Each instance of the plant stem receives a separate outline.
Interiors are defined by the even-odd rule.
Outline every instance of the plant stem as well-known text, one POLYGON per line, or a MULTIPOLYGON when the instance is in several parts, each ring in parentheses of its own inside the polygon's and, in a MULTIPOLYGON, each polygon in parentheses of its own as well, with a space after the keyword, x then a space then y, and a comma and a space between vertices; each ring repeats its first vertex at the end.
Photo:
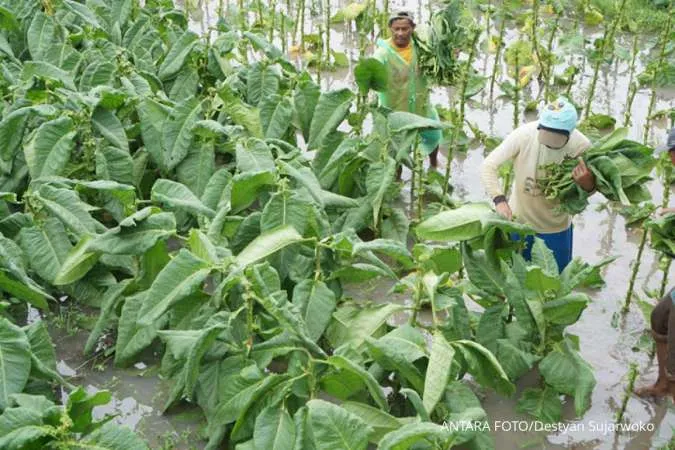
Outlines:
POLYGON ((630 123, 632 105, 637 91, 637 86, 634 82, 634 76, 636 68, 636 61, 639 50, 638 46, 639 40, 639 35, 637 32, 634 36, 632 46, 632 55, 629 72, 629 79, 628 83, 629 87, 626 103, 623 126, 627 128, 630 123))
POLYGON ((421 303, 422 297, 423 285, 422 280, 423 282, 421 271, 418 270, 416 274, 416 286, 414 290, 415 300, 414 308, 412 316, 410 317, 409 324, 412 326, 416 326, 417 317, 419 312, 421 308, 421 303))
POLYGON ((519 77, 520 67, 520 62, 518 56, 518 52, 514 52, 515 62, 515 80, 514 99, 513 126, 514 129, 518 128, 519 124, 520 114, 519 108, 520 96, 520 81, 519 77))
POLYGON ((417 206, 416 217, 418 222, 421 222, 422 216, 422 211, 424 192, 424 179, 423 168, 424 160, 422 156, 421 152, 419 148, 419 142, 420 140, 418 136, 417 141, 416 150, 414 154, 415 160, 414 167, 417 172, 417 190, 416 194, 417 198, 417 206))
MULTIPOLYGON (((672 24, 673 10, 671 2, 666 26, 662 35, 662 39, 657 66, 659 68, 664 67, 664 63, 666 54, 666 48, 669 41, 670 31, 672 24)), ((656 101, 656 79, 652 80, 652 86, 650 102, 645 121, 644 127, 643 144, 647 144, 651 122, 651 118, 656 101)))
MULTIPOLYGON (((532 1, 532 17, 530 33, 530 37, 534 54, 537 61, 544 76, 546 71, 547 70, 541 56, 537 34, 538 17, 539 7, 539 1, 532 1)), ((539 91, 538 96, 543 93, 543 89, 539 91)), ((519 77, 518 70, 516 71, 517 77, 519 77)))
POLYGON ((500 25, 499 34, 493 69, 490 81, 490 85, 489 96, 491 100, 493 97, 494 87, 496 79, 497 72, 499 68, 500 64, 501 53, 504 45, 504 39, 506 27, 506 21, 503 17, 500 25))
POLYGON ((276 21, 276 0, 270 0, 269 10, 271 18, 270 23, 269 31, 269 35, 268 39, 270 43, 273 43, 274 36, 274 32, 276 21))
POLYGON ((622 0, 617 12, 616 16, 605 34, 600 49, 600 53, 596 58, 593 75, 587 96, 587 101, 584 110, 584 118, 587 120, 591 113, 591 106, 594 94, 600 67, 604 60, 607 53, 610 48, 613 48, 614 35, 623 16, 623 12, 625 8, 626 0, 622 0))
POLYGON ((331 18, 331 5, 330 0, 326 0, 325 7, 325 23, 326 35, 325 40, 326 44, 325 53, 325 63, 326 67, 330 67, 331 49, 331 45, 330 41, 331 35, 331 26, 330 22, 331 18))
POLYGON ((643 228, 641 240, 638 249, 637 255, 633 265, 633 268, 629 285, 626 295, 622 312, 624 314, 628 312, 638 271, 640 266, 643 252, 647 238, 647 230, 643 228))
POLYGON ((299 23, 300 29, 300 45, 301 53, 303 53, 304 55, 305 49, 305 40, 304 42, 305 36, 305 0, 300 0, 300 25, 299 23))
POLYGON ((559 28, 559 24, 563 14, 562 11, 559 11, 554 21, 552 30, 547 43, 547 69, 545 74, 543 92, 543 97, 544 101, 548 101, 548 91, 550 84, 551 78, 553 71, 553 45, 555 37, 559 28))
POLYGON ((616 422, 622 422, 624 416, 628 401, 632 395, 634 386, 638 373, 637 364, 631 362, 628 377, 628 384, 627 384, 622 402, 622 405, 616 416, 616 422))
POLYGON ((257 3, 257 8, 258 22, 260 27, 264 29, 264 21, 262 4, 262 0, 258 0, 257 3))

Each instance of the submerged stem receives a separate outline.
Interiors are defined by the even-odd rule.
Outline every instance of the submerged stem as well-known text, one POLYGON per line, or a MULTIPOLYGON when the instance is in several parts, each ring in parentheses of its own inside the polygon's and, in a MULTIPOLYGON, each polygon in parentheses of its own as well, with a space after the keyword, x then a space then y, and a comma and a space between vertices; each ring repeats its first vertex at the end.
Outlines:
POLYGON ((626 295, 622 312, 624 314, 628 312, 638 271, 640 266, 643 252, 647 238, 647 230, 643 228, 641 240, 639 245, 638 250, 633 266, 631 277, 626 295))

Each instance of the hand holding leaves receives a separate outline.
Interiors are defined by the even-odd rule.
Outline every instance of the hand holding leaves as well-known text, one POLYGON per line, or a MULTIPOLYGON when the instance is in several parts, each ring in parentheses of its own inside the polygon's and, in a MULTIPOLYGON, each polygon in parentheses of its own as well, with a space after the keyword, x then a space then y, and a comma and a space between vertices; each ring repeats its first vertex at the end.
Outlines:
POLYGON ((583 189, 587 192, 592 192, 595 188, 595 178, 592 172, 588 168, 585 163, 581 156, 577 158, 579 162, 575 168, 573 169, 572 176, 575 182, 583 189))

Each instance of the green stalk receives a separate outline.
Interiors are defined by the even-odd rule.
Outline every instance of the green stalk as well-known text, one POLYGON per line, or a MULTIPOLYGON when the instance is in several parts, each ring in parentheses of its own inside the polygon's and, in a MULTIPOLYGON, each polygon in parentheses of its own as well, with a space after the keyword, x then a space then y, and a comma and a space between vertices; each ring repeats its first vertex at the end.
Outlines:
MULTIPOLYGON (((664 67, 666 52, 666 46, 669 41, 670 31, 672 24, 672 1, 671 3, 667 23, 663 34, 657 67, 664 67)), ((651 123, 651 118, 656 101, 656 83, 653 79, 652 84, 651 96, 644 127, 643 143, 646 145, 648 140, 648 136, 651 123)))
POLYGON ((623 127, 628 127, 630 123, 632 106, 637 90, 637 86, 634 82, 634 78, 636 67, 636 61, 639 50, 638 46, 639 40, 639 34, 635 33, 632 45, 632 55, 629 72, 629 89, 626 101, 626 107, 624 115, 624 120, 623 127))
POLYGON ((460 105, 458 114, 453 125, 452 133, 449 145, 444 180, 445 180, 443 188, 443 198, 446 197, 449 183, 453 149, 456 135, 460 133, 463 129, 465 109, 465 94, 468 84, 468 79, 475 54, 475 49, 481 32, 477 30, 474 33, 470 46, 468 58, 463 68, 461 75, 461 82, 459 92, 459 99, 460 105))
POLYGON ((414 309, 409 321, 409 325, 416 326, 417 317, 419 312, 421 309, 421 304, 423 287, 422 282, 423 281, 421 272, 418 267, 416 275, 416 286, 414 290, 415 300, 414 309))
POLYGON ((623 16, 625 5, 627 0, 622 0, 615 17, 607 31, 603 37, 603 41, 600 49, 600 53, 595 61, 594 72, 587 96, 587 101, 584 110, 584 117, 586 120, 590 116, 591 105, 595 91, 598 76, 600 67, 603 62, 609 48, 613 45, 614 35, 623 16))
POLYGON ((286 27, 286 15, 282 13, 280 13, 281 17, 281 21, 280 30, 281 41, 282 53, 286 54, 287 48, 287 39, 285 25, 286 27))
POLYGON ((421 154, 419 147, 419 137, 417 138, 418 144, 416 147, 416 150, 414 154, 415 161, 414 165, 417 172, 417 190, 416 194, 417 198, 417 208, 416 217, 418 222, 421 222, 422 218, 422 211, 424 192, 424 179, 423 168, 424 160, 421 154))
POLYGON ((386 35, 386 31, 388 27, 387 25, 389 14, 389 0, 384 0, 383 7, 383 13, 381 17, 380 32, 381 37, 384 38, 386 35))
POLYGON ((317 76, 317 84, 321 87, 321 72, 323 60, 323 45, 321 44, 323 41, 323 26, 320 24, 318 28, 319 40, 320 46, 319 44, 316 70, 317 76))
MULTIPOLYGON (((486 50, 488 49, 490 42, 490 28, 491 10, 492 0, 488 0, 486 11, 486 24, 485 28, 486 36, 486 50)), ((483 74, 485 76, 487 76, 487 64, 488 60, 487 51, 486 51, 485 64, 484 63, 483 74)))
POLYGON ((331 26, 330 22, 331 16, 331 5, 330 0, 326 0, 325 7, 325 17, 326 37, 325 42, 326 40, 325 61, 326 67, 330 67, 331 50, 330 48, 331 26))
POLYGON ((490 86, 489 95, 491 100, 493 97, 494 87, 496 79, 497 72, 499 68, 500 64, 501 53, 504 46, 504 39, 506 27, 506 20, 503 18, 500 26, 498 43, 495 55, 495 59, 492 73, 490 81, 490 86))
POLYGON ((270 0, 270 4, 269 8, 271 16, 271 21, 269 29, 269 36, 268 40, 272 43, 273 43, 275 24, 276 24, 276 0, 270 0))
POLYGON ((638 372, 637 364, 631 362, 628 377, 628 383, 626 387, 620 410, 617 412, 616 421, 618 423, 622 422, 624 416, 628 401, 632 396, 635 382, 638 372))
POLYGON ((262 0, 258 0, 257 3, 257 8, 258 22, 262 28, 263 26, 264 28, 264 21, 262 4, 262 0))
POLYGON ((301 53, 303 53, 304 55, 305 49, 305 28, 304 24, 305 20, 305 0, 300 0, 300 45, 301 53))
POLYGON ((563 14, 561 9, 558 13, 554 21, 552 30, 547 43, 547 68, 544 79, 543 96, 544 100, 548 102, 548 91, 550 84, 551 77, 553 70, 551 55, 553 55, 553 45, 555 37, 559 28, 559 24, 563 14))
POLYGON ((622 311, 623 315, 628 312, 638 271, 641 263, 641 260, 647 238, 647 230, 643 228, 641 240, 639 245, 637 255, 634 262, 631 276, 622 311))
POLYGON ((244 9, 243 0, 238 0, 238 8, 240 27, 242 29, 246 29, 247 27, 247 17, 246 13, 244 9))
MULTIPOLYGON (((546 69, 545 65, 541 57, 541 53, 539 49, 539 44, 537 36, 537 31, 539 7, 539 1, 533 1, 532 12, 532 17, 530 33, 530 37, 534 54, 542 72, 545 76, 546 69)), ((544 90, 540 90, 538 95, 542 94, 544 90)), ((516 73, 518 79, 518 70, 516 73)))

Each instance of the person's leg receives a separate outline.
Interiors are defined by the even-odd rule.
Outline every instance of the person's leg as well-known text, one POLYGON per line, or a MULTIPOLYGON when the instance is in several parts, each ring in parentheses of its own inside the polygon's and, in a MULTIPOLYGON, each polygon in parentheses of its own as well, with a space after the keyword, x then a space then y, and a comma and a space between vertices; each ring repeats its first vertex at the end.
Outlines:
POLYGON ((439 147, 437 146, 429 155, 429 162, 431 167, 435 168, 438 166, 438 162, 437 157, 438 157, 439 147))
POLYGON ((669 295, 662 299, 654 308, 651 315, 651 331, 656 344, 656 355, 658 367, 658 374, 656 382, 651 386, 644 387, 636 389, 635 393, 640 396, 656 396, 658 397, 667 395, 669 391, 669 385, 666 370, 669 358, 668 351, 668 335, 671 334, 675 336, 675 329, 669 326, 669 322, 675 319, 675 313, 670 317, 672 301, 669 295))

